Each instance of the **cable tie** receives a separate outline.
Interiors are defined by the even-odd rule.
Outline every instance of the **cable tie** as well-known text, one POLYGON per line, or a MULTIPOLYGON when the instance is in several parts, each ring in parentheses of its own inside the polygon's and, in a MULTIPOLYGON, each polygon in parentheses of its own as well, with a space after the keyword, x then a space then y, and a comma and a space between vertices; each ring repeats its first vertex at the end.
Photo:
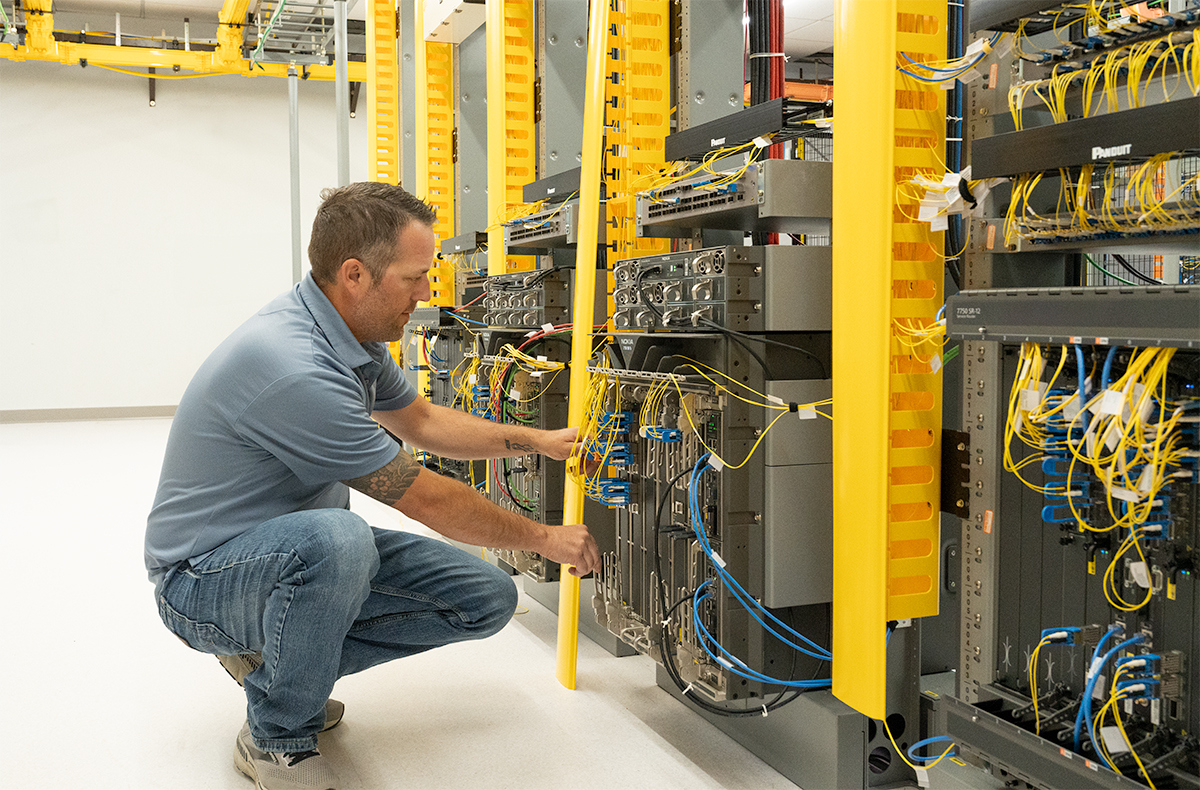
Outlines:
POLYGON ((786 405, 788 405, 788 409, 790 413, 795 413, 799 411, 799 404, 796 402, 790 402, 786 405))
POLYGON ((683 690, 682 695, 686 695, 691 691, 693 687, 693 683, 689 683, 687 687, 683 690))
POLYGON ((768 709, 765 703, 762 707, 762 715, 764 718, 768 716, 768 709))
POLYGON ((776 57, 783 57, 786 63, 790 58, 785 52, 762 52, 760 53, 753 53, 748 56, 749 59, 776 57))

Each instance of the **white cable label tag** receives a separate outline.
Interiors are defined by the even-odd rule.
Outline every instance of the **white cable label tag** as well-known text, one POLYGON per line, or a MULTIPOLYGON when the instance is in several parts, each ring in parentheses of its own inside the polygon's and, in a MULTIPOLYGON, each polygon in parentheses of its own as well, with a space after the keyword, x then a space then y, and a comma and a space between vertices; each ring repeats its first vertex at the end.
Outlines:
POLYGON ((720 459, 716 454, 712 454, 709 459, 708 465, 718 472, 722 471, 725 465, 722 459, 720 459))
POLYGON ((1130 564, 1130 572, 1136 584, 1144 589, 1150 589, 1152 584, 1146 563, 1143 560, 1130 564))
MULTIPOLYGON (((1086 679, 1089 680, 1097 673, 1103 663, 1101 656, 1096 656, 1086 674, 1086 679)), ((1102 683, 1097 685, 1103 685, 1102 683)))
POLYGON ((468 384, 475 385, 478 380, 478 376, 474 373, 470 373, 467 378, 468 384))
POLYGON ((1149 494, 1153 486, 1154 470, 1152 465, 1147 464, 1143 469, 1137 484, 1137 490, 1143 494, 1149 494))
POLYGON ((712 557, 713 561, 722 568, 726 568, 726 563, 720 556, 716 551, 712 551, 712 557))
POLYGON ((1077 390, 1074 395, 1064 404, 1063 411, 1064 419, 1070 422, 1074 420, 1082 410, 1081 405, 1081 395, 1077 390))
POLYGON ((930 782, 928 769, 917 765, 914 769, 917 777, 918 787, 923 788, 930 788, 930 782))
POLYGON ((1097 409, 1098 413, 1104 415, 1115 415, 1122 413, 1124 402, 1124 394, 1118 390, 1114 390, 1110 388, 1104 391, 1097 409))
POLYGON ((786 404, 784 400, 778 396, 768 395, 767 400, 772 403, 782 406, 785 406, 786 404))
POLYGON ((540 362, 546 362, 548 361, 548 357, 544 355, 539 355, 535 358, 540 362))
POLYGON ((532 330, 526 333, 525 333, 524 337, 528 338, 532 338, 533 337, 539 333, 539 330, 532 330))
POLYGON ((520 401, 522 394, 519 390, 515 389, 511 389, 509 395, 510 399, 514 401, 520 401))
POLYGON ((1106 726, 1101 728, 1101 735, 1108 752, 1113 755, 1130 751, 1120 730, 1117 726, 1106 726))
POLYGON ((1041 386, 1036 389, 1022 389, 1019 393, 1019 404, 1022 411, 1033 411, 1038 408, 1042 400, 1042 395, 1041 386))
POLYGON ((797 417, 801 420, 813 420, 817 419, 818 415, 816 408, 811 406, 809 407, 800 407, 797 411, 797 417))
POLYGON ((543 376, 543 371, 531 371, 529 374, 532 378, 539 379, 543 376))
POLYGON ((547 333, 547 334, 553 332, 555 328, 553 324, 549 323, 545 323, 540 327, 542 332, 547 333))
POLYGON ((942 232, 947 230, 949 223, 947 214, 939 214, 930 221, 930 232, 942 232))
POLYGON ((753 142, 757 148, 764 148, 769 146, 772 144, 770 138, 766 136, 760 136, 753 139, 753 142))
POLYGON ((1118 443, 1120 439, 1121 433, 1117 428, 1117 423, 1114 421, 1108 424, 1103 436, 1103 441, 1106 447, 1111 451, 1115 451, 1118 443))
POLYGON ((1138 492, 1129 490, 1122 487, 1113 486, 1109 488, 1109 493, 1113 498, 1133 503, 1139 502, 1145 496, 1138 492))
POLYGON ((940 354, 935 353, 930 360, 930 372, 934 374, 938 373, 942 367, 942 360, 940 354))
POLYGON ((1105 676, 1101 673, 1097 678, 1093 691, 1093 699, 1104 699, 1107 694, 1107 685, 1105 676))
POLYGON ((966 49, 963 56, 963 60, 969 60, 984 53, 990 46, 989 42, 989 38, 985 38, 981 37, 972 42, 966 49))

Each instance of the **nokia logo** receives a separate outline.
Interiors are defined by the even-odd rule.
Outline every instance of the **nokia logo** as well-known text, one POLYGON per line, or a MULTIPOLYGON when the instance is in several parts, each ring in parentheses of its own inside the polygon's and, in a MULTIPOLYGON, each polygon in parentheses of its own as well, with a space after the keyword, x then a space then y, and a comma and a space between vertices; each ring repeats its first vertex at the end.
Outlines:
POLYGON ((1093 161, 1098 159, 1115 157, 1129 154, 1132 148, 1132 144, 1126 144, 1106 148, 1097 146, 1092 148, 1092 153, 1091 157, 1093 161))

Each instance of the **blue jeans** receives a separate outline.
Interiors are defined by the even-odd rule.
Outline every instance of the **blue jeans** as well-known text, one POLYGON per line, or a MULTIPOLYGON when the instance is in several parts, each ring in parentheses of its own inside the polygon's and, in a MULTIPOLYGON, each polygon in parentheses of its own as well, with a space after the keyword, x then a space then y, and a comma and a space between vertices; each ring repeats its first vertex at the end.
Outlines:
POLYGON ((225 543, 196 565, 185 563, 168 573, 157 587, 158 610, 166 626, 196 650, 219 655, 260 652, 264 662, 244 679, 249 723, 256 746, 266 751, 293 752, 314 749, 324 720, 324 706, 337 679, 381 663, 454 642, 487 637, 499 631, 512 617, 518 600, 515 585, 505 572, 446 543, 408 533, 371 528, 362 518, 344 509, 301 511, 272 519, 225 543))

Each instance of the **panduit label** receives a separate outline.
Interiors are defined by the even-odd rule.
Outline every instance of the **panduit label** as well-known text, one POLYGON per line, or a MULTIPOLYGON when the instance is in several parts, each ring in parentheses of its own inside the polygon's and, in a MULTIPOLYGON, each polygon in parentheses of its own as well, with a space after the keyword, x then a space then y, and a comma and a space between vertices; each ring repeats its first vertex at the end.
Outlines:
POLYGON ((1125 144, 1111 147, 1101 147, 1097 146, 1092 148, 1092 160, 1115 157, 1129 154, 1132 148, 1132 144, 1125 144))

